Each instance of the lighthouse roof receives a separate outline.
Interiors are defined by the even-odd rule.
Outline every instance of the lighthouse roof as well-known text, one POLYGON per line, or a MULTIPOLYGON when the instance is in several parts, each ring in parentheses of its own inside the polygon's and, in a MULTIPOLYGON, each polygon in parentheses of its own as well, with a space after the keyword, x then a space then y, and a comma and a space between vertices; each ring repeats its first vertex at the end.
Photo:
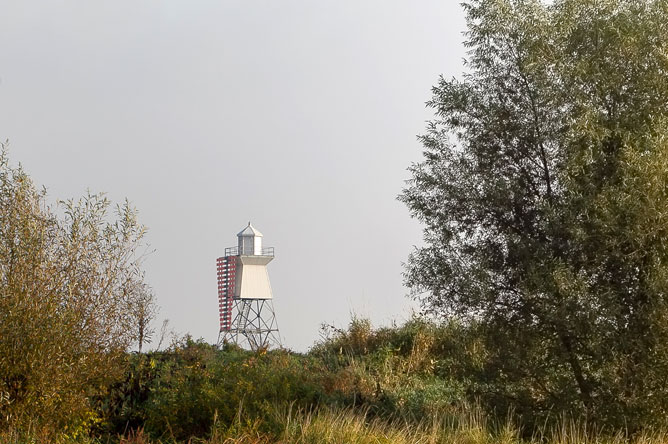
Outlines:
POLYGON ((252 226, 250 222, 249 222, 247 226, 242 231, 238 233, 237 237, 252 237, 250 236, 259 237, 263 237, 262 233, 254 227, 252 226))

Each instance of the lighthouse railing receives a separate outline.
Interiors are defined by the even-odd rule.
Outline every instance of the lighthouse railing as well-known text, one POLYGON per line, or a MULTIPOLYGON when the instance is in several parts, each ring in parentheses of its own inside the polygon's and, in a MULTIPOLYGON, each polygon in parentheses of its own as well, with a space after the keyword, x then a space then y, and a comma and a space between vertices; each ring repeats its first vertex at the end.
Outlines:
MULTIPOLYGON (((225 248, 225 256, 236 256, 240 255, 238 246, 233 246, 235 247, 229 247, 225 248)), ((267 248, 262 248, 261 253, 259 256, 267 256, 274 257, 274 247, 265 247, 267 248)))

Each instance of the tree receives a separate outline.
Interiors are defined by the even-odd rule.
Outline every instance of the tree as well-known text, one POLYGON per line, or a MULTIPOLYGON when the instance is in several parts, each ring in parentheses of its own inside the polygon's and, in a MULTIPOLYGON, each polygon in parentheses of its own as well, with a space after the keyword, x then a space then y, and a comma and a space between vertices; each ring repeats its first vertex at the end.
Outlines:
POLYGON ((523 403, 534 414, 558 408, 614 423, 638 424, 662 420, 668 408, 668 298, 668 30, 668 3, 656 0, 558 0, 548 5, 536 0, 471 0, 464 4, 467 14, 468 72, 459 80, 440 79, 428 104, 437 114, 421 138, 425 160, 410 167, 412 177, 400 198, 423 224, 425 244, 410 256, 405 274, 407 283, 429 312, 477 320, 488 329, 495 402, 523 403))
POLYGON ((151 326, 151 324, 157 314, 158 310, 157 306, 154 301, 154 296, 150 287, 143 282, 139 282, 134 290, 136 293, 132 299, 130 308, 135 320, 136 339, 138 347, 138 352, 141 353, 144 344, 150 344, 153 338, 155 331, 151 326))
POLYGON ((88 402, 88 395, 101 390, 122 371, 119 359, 135 337, 136 314, 127 308, 140 302, 134 289, 140 282, 141 240, 145 230, 137 221, 136 212, 126 203, 116 208, 116 220, 108 221, 109 201, 101 195, 88 195, 78 201, 62 202, 56 210, 46 206, 46 192, 37 190, 25 172, 9 165, 6 148, 3 144, 0 154, 0 391, 0 426, 23 424, 74 434, 83 431, 96 417, 88 402))

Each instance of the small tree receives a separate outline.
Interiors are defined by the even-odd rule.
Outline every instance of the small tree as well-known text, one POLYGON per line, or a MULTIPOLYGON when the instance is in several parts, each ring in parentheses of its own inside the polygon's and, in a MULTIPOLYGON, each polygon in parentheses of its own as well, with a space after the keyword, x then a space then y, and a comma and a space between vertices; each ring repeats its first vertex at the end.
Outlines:
POLYGON ((131 301, 131 305, 130 309, 133 313, 135 319, 136 339, 138 346, 138 352, 141 353, 144 344, 151 344, 155 330, 150 326, 157 314, 158 308, 154 301, 154 296, 150 287, 141 281, 135 289, 136 293, 131 301))
POLYGON ((489 368, 494 390, 484 389, 497 406, 504 401, 533 414, 559 407, 570 412, 583 412, 596 419, 631 425, 662 420, 668 408, 668 388, 663 381, 668 374, 668 147, 668 9, 667 2, 650 0, 558 0, 547 6, 537 0, 472 0, 465 3, 468 19, 468 73, 460 80, 440 80, 428 105, 437 113, 421 140, 425 148, 423 162, 411 166, 412 179, 400 198, 425 225, 425 245, 410 256, 405 278, 429 311, 479 320, 487 327, 493 356, 489 368))
POLYGON ((0 153, 0 394, 0 425, 30 423, 71 434, 83 431, 95 417, 88 403, 88 395, 98 390, 120 373, 119 358, 136 337, 137 314, 127 307, 149 304, 151 298, 133 291, 140 283, 142 276, 139 266, 141 240, 145 230, 137 221, 136 212, 126 203, 116 208, 116 220, 108 221, 109 201, 101 195, 88 195, 81 200, 62 202, 59 216, 45 204, 46 192, 37 190, 22 168, 11 168, 4 144, 0 153))

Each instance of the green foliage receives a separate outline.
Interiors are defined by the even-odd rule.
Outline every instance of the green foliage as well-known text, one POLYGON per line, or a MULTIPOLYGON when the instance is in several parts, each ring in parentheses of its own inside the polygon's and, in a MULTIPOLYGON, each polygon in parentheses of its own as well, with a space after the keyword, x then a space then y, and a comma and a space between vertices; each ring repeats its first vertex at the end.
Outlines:
POLYGON ((371 414, 383 417, 399 417, 412 421, 439 413, 445 413, 466 400, 470 378, 474 376, 484 357, 475 328, 465 327, 456 323, 438 325, 416 318, 399 327, 384 328, 373 330, 367 320, 354 319, 347 330, 335 330, 332 336, 312 349, 311 354, 324 362, 331 374, 328 379, 328 388, 337 393, 342 404, 348 406, 362 406, 370 409, 371 414))
POLYGON ((145 229, 137 223, 135 211, 127 204, 118 207, 115 221, 108 221, 109 202, 101 195, 88 195, 79 201, 62 202, 55 211, 46 205, 46 191, 38 191, 24 170, 10 167, 6 150, 3 144, 0 153, 0 430, 13 426, 28 425, 71 437, 85 434, 99 419, 89 405, 88 395, 104 391, 108 383, 123 373, 118 360, 133 340, 132 328, 135 319, 126 308, 135 302, 136 288, 142 277, 136 252, 145 229))
POLYGON ((435 416, 454 415, 467 398, 468 383, 460 378, 482 358, 475 331, 456 324, 441 326, 415 319, 399 327, 373 329, 367 320, 354 319, 347 330, 338 330, 328 339, 318 344, 306 356, 281 350, 253 353, 229 345, 220 350, 208 344, 185 337, 165 351, 127 355, 127 377, 96 398, 97 413, 102 420, 93 433, 109 436, 140 429, 152 438, 186 440, 192 437, 233 436, 250 432, 278 437, 285 429, 284 419, 279 413, 285 408, 306 413, 326 408, 362 410, 369 418, 394 419, 415 423, 435 416))
POLYGON ((668 293, 667 168, 668 70, 668 6, 664 0, 558 0, 548 5, 536 0, 472 0, 464 4, 468 17, 468 72, 459 80, 440 80, 429 103, 436 115, 422 138, 425 160, 411 167, 413 178, 400 198, 424 225, 425 246, 411 255, 405 279, 430 312, 478 323, 483 333, 487 358, 477 390, 489 407, 517 411, 530 423, 556 411, 583 416, 614 427, 637 427, 663 423, 668 411, 667 371, 668 353, 668 293))
POLYGON ((209 344, 186 337, 167 351, 130 355, 126 380, 111 389, 111 395, 99 398, 100 415, 108 419, 99 431, 109 433, 121 433, 128 428, 132 429, 142 427, 149 434, 155 437, 186 439, 192 436, 208 436, 215 421, 219 427, 228 427, 240 420, 246 426, 263 417, 262 431, 267 432, 272 430, 269 412, 274 405, 291 402, 305 408, 318 404, 323 395, 322 386, 319 381, 321 371, 312 359, 278 350, 265 353, 251 353, 232 346, 219 350, 209 344))
MULTIPOLYGON (((281 350, 265 353, 252 353, 230 346, 220 350, 208 344, 185 337, 165 351, 126 355, 126 378, 94 397, 97 415, 101 420, 91 432, 102 442, 122 442, 126 444, 197 442, 213 444, 295 442, 361 442, 502 443, 629 442, 623 432, 601 433, 585 422, 577 423, 556 416, 549 425, 520 432, 520 418, 505 415, 475 403, 475 397, 487 384, 485 370, 490 351, 483 347, 481 339, 485 337, 478 328, 452 323, 441 325, 414 319, 401 326, 373 329, 367 320, 354 319, 346 330, 337 330, 305 356, 281 350)), ((51 442, 49 436, 42 438, 29 429, 0 432, 0 443, 51 442)), ((59 436, 62 443, 92 444, 99 441, 82 435, 78 437, 59 436)), ((658 434, 639 436, 637 442, 658 443, 664 438, 658 434)))

